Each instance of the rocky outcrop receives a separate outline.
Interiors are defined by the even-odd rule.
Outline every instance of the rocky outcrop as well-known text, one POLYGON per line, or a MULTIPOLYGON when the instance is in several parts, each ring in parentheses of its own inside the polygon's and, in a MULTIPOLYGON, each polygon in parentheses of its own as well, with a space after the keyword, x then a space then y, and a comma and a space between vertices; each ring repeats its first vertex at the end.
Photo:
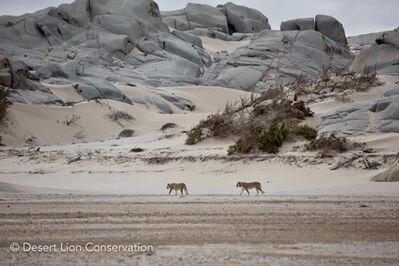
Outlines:
POLYGON ((217 6, 219 10, 221 10, 226 16, 228 24, 229 32, 231 34, 236 33, 256 33, 266 29, 271 29, 269 22, 267 17, 257 10, 244 6, 236 5, 230 2, 226 3, 227 4, 217 6))
POLYGON ((225 15, 218 9, 209 5, 201 4, 188 3, 185 9, 178 10, 174 11, 162 12, 163 22, 170 27, 183 31, 187 30, 191 30, 197 28, 213 28, 225 33, 228 33, 228 28, 227 19, 225 15))
POLYGON ((321 124, 319 128, 319 134, 329 134, 333 133, 339 135, 358 135, 367 132, 399 132, 399 94, 396 87, 395 87, 385 93, 385 97, 373 101, 349 103, 330 111, 323 115, 321 124), (374 113, 373 117, 377 117, 375 119, 371 119, 370 113, 374 113))
POLYGON ((315 24, 316 30, 320 32, 324 35, 338 43, 346 47, 347 45, 347 41, 345 31, 343 26, 338 20, 333 17, 325 15, 317 15, 315 18, 315 24))
POLYGON ((363 50, 372 46, 376 44, 376 39, 380 38, 383 34, 385 32, 379 32, 375 33, 372 33, 359 35, 355 36, 351 36, 347 38, 348 42, 348 45, 353 53, 357 54, 361 52, 363 50))
POLYGON ((230 2, 223 5, 218 5, 216 8, 209 5, 188 3, 185 9, 173 11, 162 12, 163 22, 170 27, 182 31, 201 29, 211 29, 223 33, 232 35, 234 33, 256 33, 266 29, 271 29, 267 17, 257 10, 248 7, 236 5, 230 2))
MULTIPOLYGON (((399 74, 399 31, 397 28, 396 30, 382 33, 375 40, 373 45, 368 45, 368 48, 363 49, 358 55, 351 66, 351 70, 360 73, 365 70, 374 70, 381 74, 399 74)), ((374 37, 376 35, 371 35, 374 37)))
POLYGON ((315 23, 314 18, 297 18, 299 19, 295 19, 281 22, 280 29, 282 31, 302 30, 315 30, 315 23))
POLYGON ((241 47, 212 65, 205 73, 202 81, 209 84, 254 91, 266 89, 273 86, 278 82, 287 83, 291 82, 297 77, 302 74, 309 79, 317 79, 323 71, 324 68, 329 68, 333 70, 341 70, 347 68, 353 58, 351 52, 325 37, 320 33, 312 30, 306 31, 292 31, 282 32, 265 30, 256 36, 254 40, 247 46, 241 47))
MULTIPOLYGON (((162 20, 158 5, 152 0, 77 0, 70 4, 65 4, 18 17, 6 16, 0 17, 0 84, 11 88, 12 99, 27 102, 36 102, 40 99, 47 103, 54 100, 43 99, 52 94, 47 89, 45 97, 33 97, 26 90, 44 92, 41 82, 56 84, 68 84, 79 87, 78 91, 86 99, 101 97, 132 103, 131 101, 116 88, 116 84, 159 86, 198 84, 200 76, 204 68, 212 63, 210 55, 204 50, 200 39, 188 33, 177 32, 172 34, 162 20)), ((226 16, 215 8, 219 15, 213 23, 218 23, 228 32, 226 16)), ((206 24, 209 20, 199 14, 196 6, 190 5, 190 13, 206 24)))
POLYGON ((337 43, 343 47, 347 47, 347 43, 348 44, 343 25, 336 19, 330 16, 324 15, 318 15, 314 18, 300 18, 281 22, 280 29, 282 31, 307 30, 316 30, 337 43))

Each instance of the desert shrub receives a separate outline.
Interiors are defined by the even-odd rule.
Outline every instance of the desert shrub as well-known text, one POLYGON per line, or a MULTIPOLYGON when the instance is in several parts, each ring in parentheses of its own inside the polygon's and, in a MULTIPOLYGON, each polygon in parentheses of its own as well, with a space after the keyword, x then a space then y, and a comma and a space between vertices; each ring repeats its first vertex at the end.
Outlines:
POLYGON ((11 103, 7 98, 9 95, 9 90, 5 89, 4 90, 0 89, 0 122, 3 121, 4 118, 7 112, 7 109, 11 103))
POLYGON ((348 143, 345 137, 338 137, 334 134, 332 134, 328 136, 321 136, 318 138, 312 140, 305 146, 307 150, 313 151, 315 150, 319 150, 324 154, 329 154, 332 152, 338 152, 340 153, 348 151, 351 145, 348 143))
POLYGON ((188 135, 185 143, 188 145, 193 145, 203 140, 202 136, 202 132, 201 128, 196 127, 192 129, 188 132, 188 135))
POLYGON ((145 151, 144 150, 144 149, 137 147, 133 148, 129 151, 132 152, 137 153, 145 151))
POLYGON ((288 129, 286 128, 284 123, 280 124, 276 121, 270 125, 270 126, 268 130, 264 130, 264 128, 259 128, 255 131, 256 135, 255 134, 256 142, 257 146, 261 151, 271 153, 277 153, 288 135, 288 129))
POLYGON ((132 120, 134 119, 131 115, 126 112, 122 111, 113 111, 109 113, 108 116, 113 122, 118 122, 118 121, 123 119, 124 120, 132 120))
POLYGON ((292 108, 293 108, 298 111, 299 111, 298 119, 304 119, 306 117, 313 117, 314 113, 310 108, 306 106, 304 101, 299 101, 292 104, 292 108))
POLYGON ((228 152, 229 154, 240 153, 249 153, 255 149, 259 150, 263 152, 272 153, 278 153, 279 149, 283 144, 287 137, 289 132, 284 123, 280 123, 275 121, 267 128, 257 125, 251 125, 248 129, 235 143, 235 144, 229 147, 228 152))
POLYGON ((162 131, 164 131, 168 129, 175 128, 178 126, 174 123, 167 123, 163 125, 160 129, 162 131))
POLYGON ((206 138, 210 137, 223 138, 233 134, 234 132, 234 128, 233 117, 235 112, 231 109, 232 107, 227 106, 225 111, 209 115, 206 119, 200 121, 199 124, 188 132, 188 136, 186 140, 186 144, 191 145, 195 144, 201 141, 206 138))
POLYGON ((350 90, 353 91, 366 91, 373 86, 377 86, 382 84, 378 79, 376 72, 369 69, 366 69, 362 74, 358 74, 351 72, 346 73, 342 73, 334 78, 327 80, 321 80, 315 84, 315 92, 328 91, 336 91, 338 92, 350 90))
POLYGON ((317 136, 317 130, 307 125, 299 125, 296 123, 294 123, 289 125, 289 129, 290 133, 294 134, 294 135, 302 137, 306 139, 307 140, 312 140, 316 138, 317 136))
POLYGON ((80 116, 73 114, 72 117, 69 117, 67 116, 65 121, 64 122, 65 125, 70 126, 74 125, 80 118, 80 116))

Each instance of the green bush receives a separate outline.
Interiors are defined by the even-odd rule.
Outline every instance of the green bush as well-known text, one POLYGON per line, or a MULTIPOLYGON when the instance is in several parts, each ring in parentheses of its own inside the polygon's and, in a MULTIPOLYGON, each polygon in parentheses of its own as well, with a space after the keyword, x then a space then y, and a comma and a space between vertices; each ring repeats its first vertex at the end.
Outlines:
POLYGON ((245 154, 257 149, 263 152, 272 153, 278 153, 279 149, 283 144, 287 137, 289 132, 284 123, 279 123, 278 121, 274 121, 268 128, 256 125, 251 125, 247 131, 236 141, 234 145, 230 146, 228 150, 228 154, 241 153, 245 154))

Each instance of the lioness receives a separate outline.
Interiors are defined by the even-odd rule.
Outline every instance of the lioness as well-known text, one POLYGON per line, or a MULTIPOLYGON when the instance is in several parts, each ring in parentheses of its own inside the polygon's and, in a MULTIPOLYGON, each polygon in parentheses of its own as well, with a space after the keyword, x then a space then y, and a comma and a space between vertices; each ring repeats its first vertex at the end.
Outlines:
POLYGON ((178 191, 182 192, 181 193, 182 196, 183 194, 183 189, 187 195, 189 195, 187 189, 186 185, 183 183, 171 183, 167 184, 167 189, 169 189, 169 195, 171 194, 172 190, 175 190, 177 196, 178 191))
POLYGON ((242 188, 240 195, 241 196, 245 189, 246 192, 247 190, 248 195, 250 194, 249 189, 253 189, 255 188, 257 192, 257 196, 259 194, 259 190, 263 195, 264 191, 261 188, 261 183, 257 182, 253 182, 249 183, 245 182, 238 182, 236 186, 242 188))

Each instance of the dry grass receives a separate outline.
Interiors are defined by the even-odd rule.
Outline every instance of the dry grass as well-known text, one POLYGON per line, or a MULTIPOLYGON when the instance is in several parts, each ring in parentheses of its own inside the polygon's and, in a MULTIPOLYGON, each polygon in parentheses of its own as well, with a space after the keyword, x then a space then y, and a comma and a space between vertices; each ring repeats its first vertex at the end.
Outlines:
POLYGON ((338 137, 334 134, 325 136, 321 136, 312 140, 305 146, 306 150, 313 151, 317 150, 321 152, 322 157, 332 155, 335 153, 341 153, 357 148, 364 148, 364 144, 362 144, 355 142, 350 142, 344 137, 338 137))

